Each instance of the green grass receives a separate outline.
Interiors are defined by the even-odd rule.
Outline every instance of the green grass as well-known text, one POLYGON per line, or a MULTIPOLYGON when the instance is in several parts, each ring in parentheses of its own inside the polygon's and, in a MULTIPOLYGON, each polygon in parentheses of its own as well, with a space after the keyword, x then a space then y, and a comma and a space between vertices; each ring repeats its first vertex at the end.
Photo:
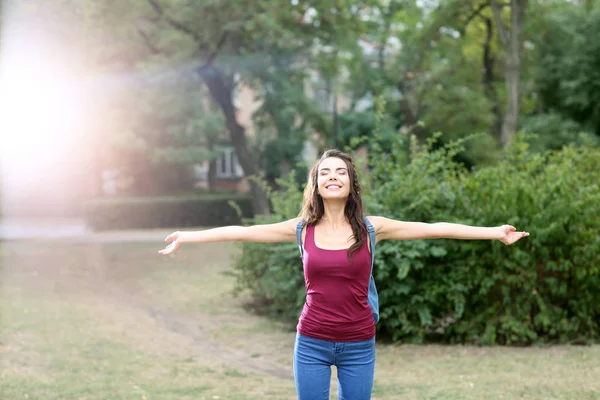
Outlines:
MULTIPOLYGON (((247 312, 244 307, 246 296, 232 297, 234 281, 225 273, 236 247, 226 244, 186 247, 173 257, 161 257, 156 253, 163 243, 64 243, 57 241, 18 242, 0 243, 0 399, 20 399, 103 399, 295 399, 295 391, 291 374, 294 333, 291 327, 247 312)), ((459 346, 401 346, 378 344, 374 399, 540 399, 600 399, 600 346, 585 347, 561 346, 542 348, 483 348, 459 346)), ((332 380, 332 398, 336 395, 335 374, 332 380)))

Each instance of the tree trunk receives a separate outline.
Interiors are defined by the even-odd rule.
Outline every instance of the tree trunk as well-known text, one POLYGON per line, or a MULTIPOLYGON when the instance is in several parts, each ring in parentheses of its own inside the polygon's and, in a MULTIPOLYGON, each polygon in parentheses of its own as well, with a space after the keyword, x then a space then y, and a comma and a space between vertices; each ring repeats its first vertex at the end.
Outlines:
POLYGON ((421 145, 425 144, 427 137, 427 132, 424 127, 420 123, 419 118, 418 99, 417 99, 411 84, 406 82, 411 78, 406 76, 398 85, 399 90, 401 91, 402 95, 399 101, 399 107, 403 117, 403 131, 410 135, 414 134, 421 145))
POLYGON ((208 188, 210 192, 212 192, 216 191, 217 187, 217 164, 216 160, 211 160, 209 163, 208 173, 207 174, 208 188))
POLYGON ((518 129, 520 106, 520 60, 507 60, 505 75, 506 85, 506 109, 502 123, 501 138, 501 143, 503 147, 508 147, 512 140, 518 129))
MULTIPOLYGON (((227 127, 230 133, 230 137, 238 159, 246 177, 258 176, 258 169, 249 152, 246 140, 244 127, 238 123, 233 102, 232 95, 233 89, 226 85, 223 75, 220 70, 213 66, 207 66, 199 71, 201 77, 207 86, 211 95, 214 100, 220 107, 225 117, 227 127)), ((269 215, 270 211, 269 202, 266 194, 256 182, 249 180, 253 204, 254 213, 257 215, 269 215)))
POLYGON ((508 147, 517 131, 518 127, 521 97, 520 92, 521 59, 522 39, 522 35, 525 10, 527 6, 527 0, 510 0, 510 8, 511 24, 508 29, 504 24, 501 14, 501 10, 496 0, 490 0, 490 4, 492 9, 500 40, 506 54, 506 59, 504 73, 505 77, 506 95, 506 103, 502 125, 500 140, 503 147, 508 147))
POLYGON ((494 116, 494 122, 492 123, 491 132, 493 137, 497 139, 498 143, 502 143, 501 139, 502 125, 502 116, 497 91, 494 85, 495 79, 494 68, 495 58, 492 52, 493 26, 492 22, 490 18, 483 18, 486 26, 486 39, 484 43, 483 59, 482 61, 484 73, 483 82, 485 94, 491 104, 490 108, 494 116))
MULTIPOLYGON (((215 192, 217 189, 217 159, 213 159, 208 161, 207 181, 208 185, 208 190, 211 192, 215 192)), ((214 142, 212 137, 207 137, 207 145, 208 149, 211 154, 214 152, 214 142)), ((210 110, 215 112, 216 110, 210 110)))
POLYGON ((281 159, 280 172, 280 177, 283 178, 287 178, 291 172, 293 168, 292 162, 286 157, 285 157, 281 159))

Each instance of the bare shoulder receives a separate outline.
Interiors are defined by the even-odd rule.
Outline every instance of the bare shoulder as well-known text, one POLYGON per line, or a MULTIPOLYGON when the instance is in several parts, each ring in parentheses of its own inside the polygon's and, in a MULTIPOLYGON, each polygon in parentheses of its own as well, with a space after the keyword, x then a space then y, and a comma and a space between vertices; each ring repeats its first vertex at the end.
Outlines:
POLYGON ((282 224, 284 224, 295 230, 298 225, 298 223, 302 222, 302 218, 300 217, 296 217, 282 222, 282 224))
POLYGON ((378 242, 383 239, 384 239, 381 234, 382 231, 385 230, 386 222, 387 218, 379 216, 367 216, 367 218, 371 224, 372 224, 376 234, 376 242, 378 242))
POLYGON ((376 230, 378 240, 412 240, 432 238, 438 237, 438 233, 436 233, 435 224, 430 224, 422 222, 406 221, 397 220, 389 218, 377 216, 369 217, 376 230))
POLYGON ((276 227, 282 230, 282 231, 291 232, 295 234, 295 231, 298 225, 302 220, 302 218, 298 217, 299 218, 294 218, 277 223, 272 224, 273 227, 276 227))
POLYGON ((266 224, 262 224, 250 226, 244 229, 244 241, 259 242, 282 242, 295 241, 296 233, 295 233, 297 224, 301 221, 301 218, 293 218, 288 220, 280 222, 266 224))
POLYGON ((378 216, 369 216, 367 217, 374 227, 377 237, 377 241, 391 239, 398 239, 404 236, 402 233, 410 228, 409 224, 405 222, 392 219, 386 217, 378 216))
POLYGON ((386 224, 390 221, 388 218, 380 216, 367 216, 367 218, 371 223, 375 229, 377 231, 386 226, 386 224))
POLYGON ((280 223, 285 230, 291 232, 295 238, 297 228, 299 223, 303 220, 301 217, 297 217, 282 222, 280 223))
MULTIPOLYGON (((295 218, 293 218, 283 222, 282 224, 285 224, 286 228, 286 230, 289 229, 292 233, 292 237, 293 241, 297 240, 296 233, 297 228, 299 223, 303 222, 303 218, 299 217, 295 218)), ((304 242, 306 233, 306 226, 304 223, 302 226, 301 238, 302 242, 304 242)))

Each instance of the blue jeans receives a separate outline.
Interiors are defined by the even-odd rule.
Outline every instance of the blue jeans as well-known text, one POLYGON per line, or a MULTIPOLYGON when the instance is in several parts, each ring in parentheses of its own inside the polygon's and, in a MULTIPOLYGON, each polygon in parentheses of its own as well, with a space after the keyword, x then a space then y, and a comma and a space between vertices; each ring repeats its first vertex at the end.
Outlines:
POLYGON ((297 334, 294 352, 294 375, 299 400, 328 400, 329 396, 331 373, 331 366, 335 365, 337 369, 339 400, 370 400, 373 385, 375 362, 375 338, 366 341, 350 342, 332 342, 304 336, 297 334))

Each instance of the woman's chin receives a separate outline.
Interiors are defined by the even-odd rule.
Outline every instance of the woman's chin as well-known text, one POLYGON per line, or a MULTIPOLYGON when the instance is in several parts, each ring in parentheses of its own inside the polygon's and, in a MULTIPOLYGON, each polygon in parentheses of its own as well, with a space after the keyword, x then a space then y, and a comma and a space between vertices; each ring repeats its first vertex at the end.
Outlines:
POLYGON ((321 197, 325 200, 332 201, 346 201, 348 198, 348 194, 346 193, 328 193, 325 195, 321 197))

